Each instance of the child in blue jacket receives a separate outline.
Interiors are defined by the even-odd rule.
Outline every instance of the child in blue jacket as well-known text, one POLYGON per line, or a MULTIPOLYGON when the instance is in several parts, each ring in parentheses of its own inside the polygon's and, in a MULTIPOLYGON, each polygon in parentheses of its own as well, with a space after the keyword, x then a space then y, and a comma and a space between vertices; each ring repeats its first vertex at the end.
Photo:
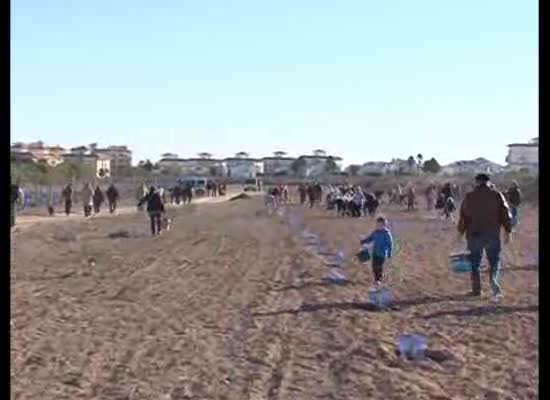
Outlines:
POLYGON ((390 259, 392 255, 393 243, 392 235, 387 226, 387 221, 383 216, 376 219, 376 229, 367 237, 361 241, 361 245, 373 243, 372 258, 372 265, 375 281, 377 285, 381 284, 383 273, 383 267, 386 259, 390 259))

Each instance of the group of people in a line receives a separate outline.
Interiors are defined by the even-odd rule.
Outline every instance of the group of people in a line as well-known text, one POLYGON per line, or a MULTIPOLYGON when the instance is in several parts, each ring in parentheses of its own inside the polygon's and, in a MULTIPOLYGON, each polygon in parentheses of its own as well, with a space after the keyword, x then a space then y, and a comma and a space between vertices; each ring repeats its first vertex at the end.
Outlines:
POLYGON ((190 183, 187 183, 183 185, 176 185, 169 189, 170 204, 174 205, 187 204, 191 202, 193 198, 193 189, 190 183))
MULTIPOLYGON (((136 188, 136 199, 139 211, 143 209, 145 205, 150 218, 152 235, 159 235, 166 221, 165 206, 168 202, 173 204, 190 203, 193 197, 193 189, 190 184, 184 185, 177 184, 169 190, 165 190, 161 187, 148 187, 143 183, 136 188)), ((103 204, 107 201, 110 214, 115 213, 120 200, 120 192, 113 182, 103 191, 100 185, 92 186, 91 182, 86 182, 76 194, 72 183, 67 184, 61 191, 61 200, 64 207, 64 211, 67 216, 74 212, 73 207, 75 202, 77 196, 83 208, 83 213, 86 218, 101 212, 103 204)), ((15 226, 17 210, 24 204, 24 194, 18 183, 11 183, 11 227, 15 226)), ((215 188, 217 192, 214 196, 225 195, 226 184, 217 184, 215 188)), ((48 203, 48 212, 51 217, 55 214, 55 208, 50 199, 48 203)), ((209 191, 209 195, 214 195, 209 191)))
POLYGON ((207 196, 212 197, 224 196, 226 191, 226 184, 224 183, 219 183, 215 181, 209 180, 206 184, 206 192, 207 196))
MULTIPOLYGON (((311 209, 321 204, 323 199, 323 188, 320 182, 311 182, 313 183, 306 184, 302 183, 297 186, 297 193, 300 205, 308 204, 311 209)), ((267 192, 268 199, 266 201, 269 203, 273 203, 276 205, 287 203, 291 201, 291 196, 289 188, 286 184, 278 184, 268 189, 267 192)))
POLYGON ((388 194, 389 204, 393 204, 402 205, 406 202, 408 211, 414 211, 417 203, 416 197, 416 193, 415 189, 413 185, 409 183, 404 191, 400 184, 396 185, 396 187, 389 190, 388 194))
MULTIPOLYGON (((80 192, 81 201, 85 217, 89 217, 92 215, 92 211, 96 214, 101 213, 101 208, 106 199, 108 203, 109 211, 112 215, 116 210, 120 199, 120 194, 117 188, 113 183, 109 185, 105 192, 103 192, 99 184, 94 189, 91 184, 88 182, 85 183, 80 192)), ((61 197, 64 205, 64 211, 67 216, 71 215, 75 195, 72 183, 68 183, 63 189, 61 193, 61 197)), ((54 215, 54 209, 52 204, 48 204, 48 208, 50 215, 54 215)))
POLYGON ((323 190, 322 186, 320 182, 313 182, 309 184, 302 184, 298 185, 298 192, 300 204, 302 205, 306 204, 307 199, 310 208, 314 208, 317 204, 318 205, 322 203, 323 195, 323 190))

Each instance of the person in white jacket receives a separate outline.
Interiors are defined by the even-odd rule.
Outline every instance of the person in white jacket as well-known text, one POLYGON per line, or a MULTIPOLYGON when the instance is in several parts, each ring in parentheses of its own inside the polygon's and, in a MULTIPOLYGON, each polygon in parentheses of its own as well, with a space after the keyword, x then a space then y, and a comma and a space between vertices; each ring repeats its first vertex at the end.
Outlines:
POLYGON ((363 210, 363 206, 365 201, 365 197, 363 192, 361 188, 359 187, 358 186, 353 194, 352 202, 353 200, 353 216, 356 217, 361 217, 361 211, 363 210))
POLYGON ((84 210, 84 216, 87 217, 91 216, 92 209, 93 203, 93 192, 94 192, 89 182, 87 182, 84 186, 81 193, 82 197, 82 202, 84 210))

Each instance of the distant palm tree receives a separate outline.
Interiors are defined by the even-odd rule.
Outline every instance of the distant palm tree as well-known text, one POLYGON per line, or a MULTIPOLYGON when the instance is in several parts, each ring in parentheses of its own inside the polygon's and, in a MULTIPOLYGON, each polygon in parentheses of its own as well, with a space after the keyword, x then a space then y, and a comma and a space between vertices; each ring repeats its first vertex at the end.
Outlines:
POLYGON ((277 157, 283 157, 287 155, 287 153, 283 151, 277 151, 273 152, 274 156, 277 157))
POLYGON ((249 157, 249 153, 242 151, 237 153, 236 152, 236 157, 239 158, 247 158, 249 157))
POLYGON ((438 173, 441 169, 441 167, 435 158, 431 158, 424 163, 423 169, 425 172, 434 173, 438 173))
POLYGON ((199 157, 204 159, 208 159, 212 158, 212 154, 207 152, 200 152, 202 153, 198 153, 198 155, 199 157))

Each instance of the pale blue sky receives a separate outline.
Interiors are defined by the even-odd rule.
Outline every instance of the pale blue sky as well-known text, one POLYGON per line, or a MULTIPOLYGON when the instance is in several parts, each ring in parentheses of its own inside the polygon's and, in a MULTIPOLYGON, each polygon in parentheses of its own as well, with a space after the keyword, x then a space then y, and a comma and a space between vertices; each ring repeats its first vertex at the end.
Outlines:
POLYGON ((508 144, 538 136, 538 2, 534 0, 473 0, 451 1, 422 0, 354 1, 302 0, 298 1, 216 0, 96 0, 89 2, 73 0, 19 0, 12 2, 11 69, 11 141, 43 140, 51 144, 73 145, 97 142, 101 145, 127 144, 135 151, 135 159, 158 159, 161 153, 171 151, 187 157, 206 150, 223 157, 244 149, 254 156, 266 156, 276 149, 299 155, 320 147, 343 157, 346 164, 371 160, 385 160, 423 153, 425 157, 435 156, 442 163, 482 156, 503 164, 508 144))

